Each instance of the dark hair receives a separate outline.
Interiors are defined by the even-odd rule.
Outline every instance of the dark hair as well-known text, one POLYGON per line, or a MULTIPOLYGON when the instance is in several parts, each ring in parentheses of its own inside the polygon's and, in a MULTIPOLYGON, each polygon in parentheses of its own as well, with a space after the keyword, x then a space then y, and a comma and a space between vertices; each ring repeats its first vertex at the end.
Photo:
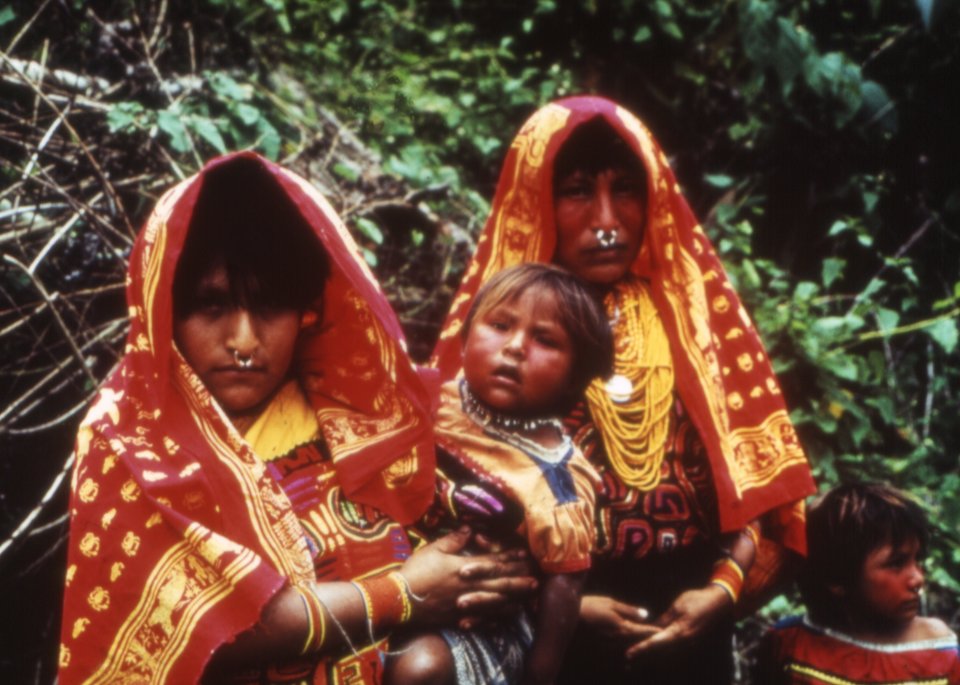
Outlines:
POLYGON ((579 278, 557 266, 539 263, 525 263, 504 269, 485 282, 479 290, 467 315, 460 335, 465 342, 473 321, 504 302, 513 302, 529 289, 539 289, 553 294, 556 298, 559 323, 570 337, 574 356, 569 400, 571 404, 580 398, 592 379, 610 375, 613 367, 613 335, 603 308, 594 295, 579 278))
POLYGON ((919 555, 924 557, 928 543, 928 530, 926 517, 921 507, 906 494, 892 487, 877 483, 837 485, 819 499, 809 509, 807 519, 808 556, 800 581, 801 593, 813 619, 828 625, 836 625, 841 608, 829 588, 836 585, 850 592, 858 586, 865 560, 872 551, 885 544, 897 547, 914 538, 920 545, 919 555))
POLYGON ((174 278, 174 313, 176 317, 186 316, 198 306, 195 297, 199 283, 214 265, 223 264, 226 270, 232 302, 252 307, 266 306, 304 310, 320 296, 329 271, 328 260, 318 238, 271 173, 256 159, 242 157, 224 163, 205 174, 174 278))
POLYGON ((611 126, 606 120, 599 116, 577 127, 562 145, 555 157, 553 169, 553 181, 554 187, 569 175, 577 171, 581 171, 591 176, 608 169, 627 170, 637 174, 644 182, 640 184, 646 201, 646 169, 639 157, 630 146, 611 126))

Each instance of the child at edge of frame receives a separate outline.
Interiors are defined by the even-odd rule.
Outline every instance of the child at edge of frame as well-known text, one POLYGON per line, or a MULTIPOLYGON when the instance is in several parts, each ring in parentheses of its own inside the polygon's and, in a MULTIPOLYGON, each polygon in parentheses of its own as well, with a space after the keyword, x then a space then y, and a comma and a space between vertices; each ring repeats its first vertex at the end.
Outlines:
POLYGON ((807 529, 809 553, 799 584, 808 614, 784 619, 770 630, 761 643, 754 682, 766 685, 791 685, 815 683, 960 683, 960 666, 957 637, 940 618, 920 616, 924 580, 923 561, 928 548, 928 523, 920 506, 904 493, 892 487, 876 483, 837 485, 818 500, 809 509, 807 529))
POLYGON ((563 430, 561 420, 593 378, 611 373, 613 353, 612 336, 602 305, 577 277, 553 265, 523 264, 500 271, 483 286, 465 320, 462 332, 463 375, 443 385, 436 427, 437 453, 437 495, 435 504, 421 522, 421 532, 428 534, 467 523, 502 545, 527 547, 543 574, 536 609, 500 623, 411 635, 407 641, 393 644, 394 650, 386 669, 387 683, 450 683, 465 684, 553 683, 578 619, 582 588, 595 542, 594 509, 597 474, 563 430))

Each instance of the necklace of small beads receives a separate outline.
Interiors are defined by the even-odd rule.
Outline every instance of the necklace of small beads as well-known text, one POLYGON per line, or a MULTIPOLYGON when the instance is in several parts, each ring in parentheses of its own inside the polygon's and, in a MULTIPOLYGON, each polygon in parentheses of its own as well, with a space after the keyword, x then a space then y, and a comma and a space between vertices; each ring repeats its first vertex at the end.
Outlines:
POLYGON ((500 429, 511 431, 521 430, 527 432, 531 432, 545 426, 552 426, 562 433, 562 425, 559 419, 555 417, 541 417, 525 418, 505 415, 492 409, 486 405, 473 394, 464 379, 460 385, 460 391, 463 408, 477 423, 483 427, 490 425, 500 429))
POLYGON ((643 491, 653 490, 660 481, 662 463, 666 454, 675 386, 675 375, 667 335, 647 285, 639 280, 627 278, 607 296, 606 307, 611 314, 615 343, 615 374, 607 381, 595 379, 586 392, 588 408, 601 436, 609 464, 625 484, 643 491))
POLYGON ((460 393, 463 410, 472 421, 483 429, 486 434, 510 445, 534 457, 551 464, 561 463, 569 454, 572 449, 572 441, 563 431, 562 422, 557 417, 542 417, 527 419, 507 416, 491 410, 472 394, 465 380, 460 382, 460 393), (544 427, 554 428, 562 442, 554 447, 546 447, 537 441, 527 437, 521 433, 538 430, 544 427))

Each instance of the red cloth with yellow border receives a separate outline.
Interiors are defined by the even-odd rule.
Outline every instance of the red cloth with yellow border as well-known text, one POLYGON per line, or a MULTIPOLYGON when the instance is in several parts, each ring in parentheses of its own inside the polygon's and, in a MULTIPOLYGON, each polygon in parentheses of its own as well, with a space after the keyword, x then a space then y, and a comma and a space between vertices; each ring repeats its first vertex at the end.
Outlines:
POLYGON ((721 531, 737 531, 761 515, 766 515, 766 526, 785 546, 805 554, 803 498, 815 490, 810 470, 786 410, 777 381, 759 337, 702 228, 683 197, 662 150, 643 124, 631 113, 605 98, 585 96, 564 99, 541 108, 524 124, 507 153, 489 217, 442 330, 433 359, 444 381, 455 376, 460 367, 460 332, 465 316, 480 285, 499 270, 522 262, 551 262, 556 244, 553 198, 553 163, 559 149, 578 126, 601 116, 631 147, 647 169, 648 201, 644 243, 630 271, 650 284, 652 296, 667 333, 676 373, 676 388, 707 449, 717 494, 721 531))
POLYGON ((960 682, 960 660, 956 635, 904 643, 868 643, 815 624, 805 617, 792 617, 782 621, 766 634, 759 648, 760 671, 756 675, 760 682, 770 685, 955 685, 960 682))
POLYGON ((318 192, 305 180, 251 153, 241 153, 212 160, 201 172, 168 191, 157 204, 131 253, 127 294, 131 326, 123 360, 99 392, 78 433, 70 510, 71 524, 60 652, 60 683, 197 682, 213 650, 256 622, 265 604, 280 587, 316 578, 304 533, 286 494, 237 432, 172 343, 172 281, 205 173, 238 158, 255 159, 297 208, 328 254, 332 272, 324 291, 323 321, 301 333, 294 371, 315 412, 342 491, 357 503, 373 505, 399 522, 409 522, 421 514, 432 498, 434 467, 428 393, 406 355, 401 330, 395 316, 341 221, 318 192))

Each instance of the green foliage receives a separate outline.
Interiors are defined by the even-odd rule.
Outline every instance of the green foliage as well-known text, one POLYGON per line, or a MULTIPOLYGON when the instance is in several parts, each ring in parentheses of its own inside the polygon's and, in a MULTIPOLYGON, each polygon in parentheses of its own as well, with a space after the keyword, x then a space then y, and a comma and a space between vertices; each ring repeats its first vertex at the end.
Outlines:
MULTIPOLYGON (((920 223, 892 255, 883 228, 890 219, 885 209, 899 200, 895 195, 909 179, 892 177, 898 172, 881 163, 868 170, 849 169, 842 185, 834 191, 855 212, 833 220, 825 234, 826 242, 819 270, 803 278, 772 261, 755 258, 747 227, 763 222, 764 182, 753 173, 736 184, 753 192, 738 197, 736 207, 720 207, 714 229, 724 260, 737 280, 786 384, 793 387, 794 416, 821 482, 828 484, 851 478, 889 480, 917 494, 926 505, 940 539, 933 551, 934 582, 955 592, 960 589, 955 531, 960 523, 957 508, 942 505, 957 498, 957 443, 953 429, 958 373, 950 360, 958 341, 956 289, 942 300, 932 301, 956 275, 956 262, 927 261, 925 252, 915 255, 908 250, 931 231, 956 238, 937 212, 921 207, 920 223)), ((780 107, 767 110, 782 119, 772 124, 845 128, 858 119, 870 123, 856 131, 864 145, 883 146, 898 129, 897 109, 908 110, 912 103, 905 99, 895 106, 883 85, 864 80, 860 69, 835 52, 820 56, 811 38, 787 20, 769 16, 769 3, 749 2, 741 5, 745 51, 753 60, 755 84, 776 75, 780 107), (812 102, 798 96, 798 84, 818 98, 812 102)), ((731 141, 744 138, 741 130, 730 128, 731 141)), ((757 98, 770 99, 770 91, 755 90, 757 98)), ((949 259, 957 259, 954 245, 949 259)))
MULTIPOLYGON (((383 233, 375 222, 363 217, 357 217, 354 222, 359 232, 376 246, 382 245, 384 241, 383 233)), ((365 260, 372 267, 376 267, 378 263, 376 252, 362 245, 361 249, 365 260)))
POLYGON ((16 19, 16 14, 12 6, 4 6, 0 8, 0 27, 16 19))
POLYGON ((281 151, 281 134, 270 118, 279 119, 278 114, 265 97, 257 96, 254 86, 249 83, 240 83, 225 71, 206 71, 197 87, 184 98, 172 101, 164 108, 151 108, 138 101, 122 101, 113 104, 107 116, 108 125, 113 133, 125 134, 146 133, 152 137, 159 134, 175 153, 193 156, 193 162, 198 165, 200 160, 229 150, 247 148, 256 149, 272 159, 277 159, 281 151))
MULTIPOLYGON (((459 189, 465 185, 463 171, 484 164, 502 152, 515 121, 544 101, 571 89, 571 76, 556 65, 544 70, 529 65, 530 60, 515 53, 515 36, 491 34, 478 24, 427 3, 402 1, 349 3, 294 0, 283 5, 293 27, 280 50, 290 65, 303 61, 317 68, 301 73, 312 95, 354 127, 360 137, 384 155, 387 169, 412 182, 425 185, 447 183, 459 189)), ((541 3, 537 12, 549 11, 550 3, 541 3)), ((523 33, 523 26, 514 26, 514 33, 523 33)), ((279 23, 282 14, 273 15, 279 23)))

